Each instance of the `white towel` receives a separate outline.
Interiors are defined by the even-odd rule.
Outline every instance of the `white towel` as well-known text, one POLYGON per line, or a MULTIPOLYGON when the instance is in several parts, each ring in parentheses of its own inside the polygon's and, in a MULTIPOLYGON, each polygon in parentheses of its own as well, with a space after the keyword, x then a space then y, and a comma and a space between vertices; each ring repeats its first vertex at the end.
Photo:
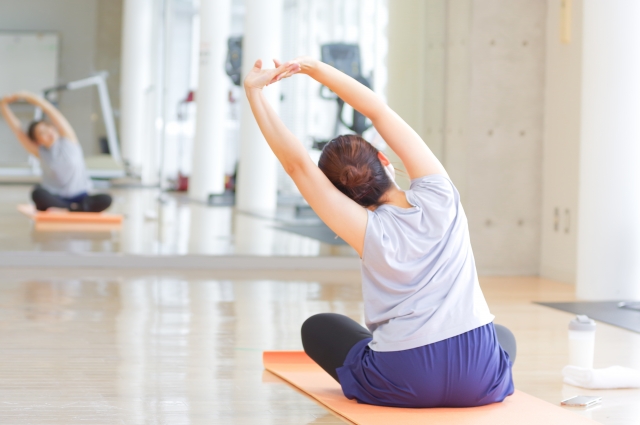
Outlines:
POLYGON ((588 369, 580 367, 568 365, 563 368, 562 372, 565 383, 575 386, 590 389, 605 389, 628 388, 640 388, 640 371, 634 369, 618 366, 613 366, 602 369, 588 369))

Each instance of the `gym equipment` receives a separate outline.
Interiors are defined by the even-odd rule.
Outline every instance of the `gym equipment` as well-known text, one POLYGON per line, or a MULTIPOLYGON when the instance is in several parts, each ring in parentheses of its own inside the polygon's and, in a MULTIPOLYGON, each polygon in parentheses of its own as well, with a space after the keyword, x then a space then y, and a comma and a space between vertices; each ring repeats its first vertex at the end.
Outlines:
POLYGON ((242 45, 243 36, 238 37, 230 37, 228 40, 228 49, 225 67, 226 72, 236 86, 241 86, 242 45))
POLYGON ((597 424, 592 420, 581 416, 517 390, 502 402, 479 407, 463 408, 407 408, 385 407, 362 404, 344 397, 340 385, 303 352, 288 351, 272 352, 263 352, 263 364, 266 370, 276 375, 314 399, 336 414, 358 425, 381 425, 394 424, 413 425, 454 423, 464 425, 527 424, 564 425, 576 425, 597 424))
POLYGON ((119 229, 122 225, 123 217, 121 214, 100 213, 88 212, 72 212, 65 210, 52 209, 45 211, 38 211, 32 204, 19 204, 17 207, 18 211, 33 220, 36 230, 53 231, 67 231, 72 230, 81 231, 107 231, 119 229))
MULTIPOLYGON (((361 70, 360 48, 357 44, 333 43, 321 45, 321 60, 355 79, 367 87, 371 87, 370 81, 362 75, 361 70)), ((354 109, 351 123, 347 123, 343 117, 344 101, 331 92, 327 92, 326 86, 321 86, 320 95, 325 100, 336 100, 338 104, 337 116, 334 128, 334 135, 338 136, 340 123, 357 134, 361 135, 372 126, 362 114, 354 109)), ((228 49, 225 67, 226 72, 236 86, 241 86, 242 43, 243 37, 229 37, 228 42, 228 49)), ((329 141, 315 140, 314 147, 320 149, 329 141)))
MULTIPOLYGON (((52 94, 68 90, 75 90, 87 87, 95 86, 98 91, 102 114, 107 134, 107 142, 109 154, 85 158, 89 177, 107 179, 124 177, 126 174, 121 156, 112 107, 107 87, 106 81, 108 74, 105 70, 90 77, 60 85, 44 89, 42 92, 43 97, 55 105, 55 99, 52 99, 52 94)), ((44 114, 40 108, 36 108, 34 115, 34 120, 41 120, 44 114)))
MULTIPOLYGON (((355 44, 334 43, 330 44, 325 44, 321 46, 321 61, 343 72, 369 88, 371 87, 370 81, 362 75, 361 70, 360 47, 355 44)), ((373 125, 367 122, 367 118, 363 115, 354 109, 351 123, 346 123, 343 117, 344 101, 336 95, 328 90, 326 86, 321 86, 320 91, 320 95, 323 99, 330 100, 336 100, 338 104, 337 113, 334 129, 334 137, 340 134, 339 130, 340 124, 357 134, 361 135, 373 125)), ((324 146, 330 140, 321 140, 315 139, 313 147, 321 151, 324 146)))
POLYGON ((225 189, 224 193, 218 194, 210 194, 206 203, 210 206, 235 206, 235 190, 225 189))

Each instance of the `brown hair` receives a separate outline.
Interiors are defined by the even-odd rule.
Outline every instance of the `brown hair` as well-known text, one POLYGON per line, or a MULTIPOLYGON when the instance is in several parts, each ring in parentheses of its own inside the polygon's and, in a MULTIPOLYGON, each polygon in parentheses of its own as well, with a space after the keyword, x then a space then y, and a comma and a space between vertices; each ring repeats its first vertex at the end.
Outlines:
POLYGON ((381 199, 382 195, 391 187, 392 183, 378 157, 378 150, 364 139, 356 135, 343 135, 335 138, 324 147, 318 163, 319 167, 336 188, 363 207, 378 206, 382 204, 381 199))
POLYGON ((46 122, 43 120, 35 120, 37 121, 32 121, 28 127, 27 132, 28 138, 37 143, 35 132, 38 125, 46 122))

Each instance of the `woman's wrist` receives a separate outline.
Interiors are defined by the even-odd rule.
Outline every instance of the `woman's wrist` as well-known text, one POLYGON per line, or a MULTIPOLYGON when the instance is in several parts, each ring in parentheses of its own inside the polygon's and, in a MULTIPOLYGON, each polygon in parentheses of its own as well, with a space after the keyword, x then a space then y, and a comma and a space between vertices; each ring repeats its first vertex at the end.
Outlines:
POLYGON ((262 88, 260 88, 252 86, 245 86, 245 92, 248 99, 250 100, 254 98, 259 95, 262 91, 262 88))
POLYGON ((320 63, 321 62, 316 59, 310 58, 305 58, 305 60, 301 61, 300 64, 300 73, 302 73, 310 76, 316 72, 320 63))

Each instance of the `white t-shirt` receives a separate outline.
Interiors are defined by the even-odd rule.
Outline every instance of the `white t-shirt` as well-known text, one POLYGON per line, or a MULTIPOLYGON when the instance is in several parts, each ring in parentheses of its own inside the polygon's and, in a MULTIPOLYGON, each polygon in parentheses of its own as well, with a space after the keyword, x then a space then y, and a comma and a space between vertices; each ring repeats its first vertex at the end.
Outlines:
POLYGON ((374 335, 369 345, 374 351, 400 351, 433 343, 456 336, 492 322, 494 317, 490 312, 479 285, 469 236, 467 219, 461 204, 459 194, 452 182, 445 175, 432 175, 412 180, 410 190, 406 191, 406 198, 413 207, 407 209, 385 204, 368 213, 362 265, 363 293, 366 325, 374 335))
POLYGON ((87 192, 91 189, 91 183, 86 170, 82 149, 79 143, 70 140, 64 137, 60 137, 50 148, 46 148, 40 145, 38 149, 42 173, 42 178, 41 185, 48 191, 53 194, 66 198, 72 198, 87 192))

